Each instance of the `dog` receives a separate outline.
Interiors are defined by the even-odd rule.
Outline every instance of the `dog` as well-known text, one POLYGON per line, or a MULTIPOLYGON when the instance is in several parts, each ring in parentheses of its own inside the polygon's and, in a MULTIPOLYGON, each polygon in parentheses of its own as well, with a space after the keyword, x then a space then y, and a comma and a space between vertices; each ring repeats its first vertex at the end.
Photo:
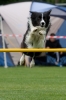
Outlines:
MULTIPOLYGON (((28 21, 28 25, 26 33, 24 35, 23 40, 21 44, 21 48, 45 48, 46 36, 47 30, 50 25, 50 14, 51 10, 48 11, 43 13, 34 12, 30 12, 31 14, 31 16, 28 21)), ((26 65, 31 67, 35 65, 34 58, 35 57, 40 55, 42 53, 38 52, 37 53, 33 52, 29 52, 31 53, 27 52, 23 52, 22 55, 22 57, 20 59, 20 64, 21 66, 24 62, 25 58, 25 56, 28 57, 26 55, 30 56, 31 58, 32 56, 32 59, 30 63, 29 65, 29 63, 26 65)))

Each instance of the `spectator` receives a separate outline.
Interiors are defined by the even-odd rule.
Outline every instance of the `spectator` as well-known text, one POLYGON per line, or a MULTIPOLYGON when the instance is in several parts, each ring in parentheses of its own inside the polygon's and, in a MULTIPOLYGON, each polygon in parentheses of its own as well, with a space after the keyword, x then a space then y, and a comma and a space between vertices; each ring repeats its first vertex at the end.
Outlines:
MULTIPOLYGON (((50 38, 50 39, 46 41, 46 48, 61 48, 61 46, 59 42, 60 41, 54 38, 50 38)), ((49 55, 54 58, 55 58, 56 61, 54 63, 55 65, 60 66, 61 66, 60 61, 59 63, 60 59, 60 58, 59 52, 49 52, 48 55, 49 55)), ((53 33, 49 36, 55 36, 55 34, 53 33)), ((63 53, 61 52, 60 52, 61 55, 63 53)))

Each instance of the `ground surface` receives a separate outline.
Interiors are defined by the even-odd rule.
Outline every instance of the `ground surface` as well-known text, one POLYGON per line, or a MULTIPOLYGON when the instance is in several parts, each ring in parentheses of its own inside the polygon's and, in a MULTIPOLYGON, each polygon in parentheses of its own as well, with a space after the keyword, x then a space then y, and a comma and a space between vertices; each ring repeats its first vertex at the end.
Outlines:
POLYGON ((0 100, 66 100, 66 69, 65 67, 61 68, 57 67, 40 67, 28 68, 22 67, 24 68, 20 67, 15 67, 17 68, 13 67, 15 68, 10 68, 4 69, 6 68, 0 68, 0 100))

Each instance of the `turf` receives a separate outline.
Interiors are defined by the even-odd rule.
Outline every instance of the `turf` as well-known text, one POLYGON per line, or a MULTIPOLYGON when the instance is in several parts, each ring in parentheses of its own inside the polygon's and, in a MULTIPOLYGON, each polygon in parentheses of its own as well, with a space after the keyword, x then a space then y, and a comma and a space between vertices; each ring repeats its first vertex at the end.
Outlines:
POLYGON ((4 69, 6 68, 0 68, 0 100, 66 100, 66 69, 65 67, 61 68, 57 67, 36 67, 32 68, 18 67, 13 67, 15 68, 10 68, 4 69))

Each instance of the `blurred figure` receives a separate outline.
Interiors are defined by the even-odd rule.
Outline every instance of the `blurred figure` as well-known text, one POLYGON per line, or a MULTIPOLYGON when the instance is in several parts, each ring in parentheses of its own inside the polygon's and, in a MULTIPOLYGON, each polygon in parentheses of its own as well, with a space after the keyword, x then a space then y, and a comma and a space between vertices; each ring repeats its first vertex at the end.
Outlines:
MULTIPOLYGON (((60 41, 54 38, 50 38, 50 39, 46 41, 46 48, 62 48, 59 42, 60 41)), ((48 56, 49 55, 54 58, 55 58, 56 61, 53 63, 58 66, 62 66, 60 63, 60 56, 62 53, 61 51, 59 55, 59 52, 48 52, 48 56)), ((55 36, 54 32, 53 34, 52 32, 50 36, 55 36)))

